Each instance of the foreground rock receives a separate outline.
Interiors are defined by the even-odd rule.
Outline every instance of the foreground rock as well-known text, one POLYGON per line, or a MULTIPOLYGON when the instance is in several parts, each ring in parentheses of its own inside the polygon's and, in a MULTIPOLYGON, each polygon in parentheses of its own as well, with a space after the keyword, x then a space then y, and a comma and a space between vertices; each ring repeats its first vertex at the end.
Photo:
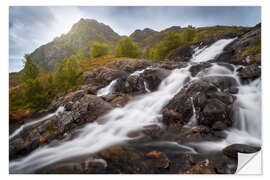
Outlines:
POLYGON ((227 156, 231 158, 236 158, 238 157, 238 153, 253 153, 257 152, 262 148, 253 146, 242 144, 234 144, 232 145, 231 145, 223 149, 223 153, 227 156))
POLYGON ((243 68, 238 69, 238 76, 242 78, 243 79, 254 79, 261 76, 261 69, 258 65, 254 64, 250 65, 249 65, 243 68))
POLYGON ((236 86, 237 84, 236 80, 230 77, 210 76, 212 77, 206 77, 189 82, 169 103, 163 110, 163 122, 168 126, 172 126, 175 128, 181 128, 185 124, 189 122, 190 118, 194 115, 196 120, 199 125, 204 125, 211 128, 213 127, 215 123, 220 122, 224 124, 229 127, 232 126, 232 120, 233 104, 236 97, 227 92, 223 92, 226 90, 236 86))
POLYGON ((100 97, 94 95, 86 94, 79 98, 74 102, 70 101, 69 104, 65 104, 68 106, 67 111, 57 116, 53 116, 45 121, 35 124, 23 129, 19 135, 10 140, 9 152, 10 154, 10 159, 14 159, 27 154, 42 145, 50 143, 52 140, 56 139, 61 140, 64 134, 70 132, 74 129, 78 128, 82 125, 86 123, 95 121, 96 119, 112 109, 111 104, 105 101, 100 97))

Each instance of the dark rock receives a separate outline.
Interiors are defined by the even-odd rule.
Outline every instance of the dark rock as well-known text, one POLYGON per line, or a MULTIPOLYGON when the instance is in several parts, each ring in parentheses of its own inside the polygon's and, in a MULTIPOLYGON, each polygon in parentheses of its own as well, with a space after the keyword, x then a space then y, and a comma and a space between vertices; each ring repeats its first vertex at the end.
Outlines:
POLYGON ((216 172, 212 162, 209 159, 205 159, 205 160, 198 162, 198 163, 188 170, 183 173, 185 174, 216 174, 216 172))
POLYGON ((108 66, 114 69, 115 69, 127 72, 128 73, 133 73, 135 71, 144 69, 149 66, 153 64, 154 63, 146 60, 132 59, 127 59, 125 60, 117 60, 107 63, 106 66, 108 66))
POLYGON ((189 70, 190 71, 192 76, 194 77, 195 76, 202 70, 208 68, 212 66, 210 63, 206 62, 203 62, 192 66, 189 70))
POLYGON ((140 76, 129 76, 125 82, 124 88, 126 89, 124 91, 127 93, 134 93, 139 94, 144 93, 146 92, 144 83, 144 79, 140 76))
MULTIPOLYGON (((138 152, 134 149, 130 147, 121 145, 117 145, 112 147, 111 147, 99 152, 99 156, 106 160, 108 162, 109 166, 112 165, 115 167, 119 167, 117 172, 119 173, 119 171, 125 173, 141 174, 142 173, 144 174, 153 173, 153 164, 151 163, 151 159, 150 161, 146 161, 144 157, 144 153, 138 152)), ((115 169, 111 169, 112 172, 115 173, 115 169)))
POLYGON ((149 158, 154 160, 153 165, 158 168, 168 168, 170 164, 170 161, 165 153, 159 151, 153 150, 155 151, 152 151, 146 154, 145 156, 149 158))
POLYGON ((67 102, 69 103, 65 104, 65 111, 71 111, 72 107, 72 102, 67 102))
POLYGON ((84 74, 83 75, 87 83, 92 83, 96 82, 101 83, 106 85, 110 83, 112 81, 116 79, 124 79, 129 75, 126 72, 113 69, 104 67, 100 67, 95 69, 94 69, 90 71, 84 72, 84 74))
POLYGON ((232 118, 230 117, 232 110, 232 106, 231 108, 219 100, 217 99, 210 99, 212 100, 208 100, 208 101, 202 112, 199 115, 197 119, 199 124, 205 125, 210 127, 217 121, 221 121, 230 126, 232 125, 232 118))
POLYGON ((163 121, 165 125, 179 129, 185 124, 188 123, 193 114, 193 103, 195 110, 196 115, 195 117, 199 125, 204 125, 210 127, 217 121, 221 121, 229 127, 232 125, 232 112, 233 104, 236 98, 228 93, 221 92, 224 90, 230 88, 235 87, 237 84, 236 80, 230 77, 213 76, 209 77, 205 77, 198 79, 192 81, 185 85, 177 95, 164 107, 163 112, 163 121))
POLYGON ((242 153, 254 153, 260 150, 262 148, 253 146, 250 145, 240 144, 234 144, 232 145, 231 145, 223 149, 223 153, 227 156, 233 158, 237 158, 238 156, 237 152, 242 153))
POLYGON ((187 61, 192 57, 193 51, 193 47, 192 49, 190 45, 185 45, 182 47, 178 48, 175 50, 173 52, 168 58, 170 59, 168 60, 179 61, 187 61))
POLYGON ((105 113, 112 109, 112 107, 109 103, 105 101, 100 97, 99 97, 92 95, 84 95, 80 100, 73 104, 72 109, 72 116, 74 120, 75 121, 80 124, 83 123, 88 122, 92 122, 105 113))
POLYGON ((155 91, 158 87, 163 79, 165 79, 168 75, 169 77, 170 72, 169 70, 158 68, 151 68, 153 69, 149 69, 145 70, 142 76, 143 78, 146 82, 148 86, 148 89, 150 89, 150 91, 155 91))
POLYGON ((237 94, 239 90, 237 87, 232 87, 227 90, 227 91, 232 94, 237 94))
POLYGON ((261 76, 261 68, 259 68, 259 66, 255 64, 253 64, 248 66, 247 66, 243 68, 239 69, 238 74, 238 76, 244 79, 253 79, 261 76))
POLYGON ((212 127, 213 130, 219 131, 223 130, 227 128, 227 125, 224 123, 220 121, 218 121, 214 123, 212 127))

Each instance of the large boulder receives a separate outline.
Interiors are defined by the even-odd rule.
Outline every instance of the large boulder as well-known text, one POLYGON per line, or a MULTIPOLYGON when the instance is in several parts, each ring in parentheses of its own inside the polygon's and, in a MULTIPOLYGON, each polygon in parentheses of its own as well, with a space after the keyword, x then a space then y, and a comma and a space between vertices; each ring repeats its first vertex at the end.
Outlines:
POLYGON ((245 67, 238 69, 238 76, 242 78, 243 79, 254 79, 261 76, 261 69, 258 65, 254 64, 250 65, 249 65, 245 67))
POLYGON ((138 94, 145 93, 146 91, 146 89, 143 77, 142 76, 132 75, 134 76, 129 76, 126 80, 124 86, 124 92, 130 94, 138 94))
POLYGON ((227 156, 231 158, 236 158, 238 157, 238 153, 253 153, 257 152, 262 148, 258 147, 249 145, 241 144, 232 144, 234 145, 227 146, 227 147, 223 149, 223 153, 227 156))
POLYGON ((92 122, 107 112, 112 109, 111 104, 105 101, 100 97, 94 95, 86 94, 74 102, 70 101, 68 106, 72 106, 67 109, 70 111, 65 111, 62 113, 58 114, 38 123, 34 123, 26 127, 15 137, 10 140, 10 159, 13 159, 29 153, 40 146, 46 144, 50 143, 53 139, 61 139, 65 133, 70 132, 74 129, 80 127, 84 124, 88 122, 92 122))
POLYGON ((148 69, 144 71, 142 76, 145 81, 146 82, 148 87, 147 88, 151 91, 155 91, 158 87, 163 79, 165 79, 168 75, 169 77, 170 71, 170 70, 159 68, 151 68, 153 69, 148 69))
POLYGON ((135 71, 144 69, 153 64, 152 62, 144 60, 134 59, 128 59, 124 60, 117 60, 107 63, 106 66, 110 67, 110 68, 119 70, 124 71, 128 73, 131 73, 135 71))
POLYGON ((225 124, 229 127, 232 125, 232 120, 233 104, 236 98, 229 93, 224 91, 237 85, 236 80, 231 77, 212 76, 210 77, 206 77, 194 80, 186 84, 174 97, 163 110, 163 121, 168 127, 173 126, 178 128, 189 122, 195 111, 195 116, 196 120, 199 125, 204 125, 211 128, 218 120, 225 124))
POLYGON ((83 75, 87 83, 99 83, 107 85, 108 84, 112 81, 116 79, 125 79, 128 75, 126 72, 117 70, 115 69, 103 67, 98 67, 100 68, 96 68, 90 71, 84 72, 83 75))

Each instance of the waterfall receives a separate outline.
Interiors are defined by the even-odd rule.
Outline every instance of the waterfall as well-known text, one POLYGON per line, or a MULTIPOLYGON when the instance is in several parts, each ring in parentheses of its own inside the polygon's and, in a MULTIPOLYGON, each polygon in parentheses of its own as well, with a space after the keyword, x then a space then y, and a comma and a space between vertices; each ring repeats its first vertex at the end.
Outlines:
POLYGON ((208 47, 200 48, 202 49, 197 48, 196 47, 195 52, 192 57, 191 61, 196 62, 203 62, 208 61, 213 59, 218 55, 222 53, 224 48, 229 44, 237 38, 232 38, 234 39, 222 39, 217 41, 210 46, 208 47))
POLYGON ((117 83, 117 79, 112 81, 111 82, 111 83, 105 87, 100 89, 99 91, 98 89, 97 96, 104 96, 109 94, 113 92, 114 91, 114 87, 116 84, 117 83))
POLYGON ((155 124, 160 125, 160 120, 162 117, 161 110, 174 96, 183 86, 186 78, 190 77, 189 67, 173 70, 171 74, 165 79, 161 83, 157 91, 146 94, 135 99, 122 108, 116 108, 101 118, 107 121, 103 124, 99 124, 96 122, 90 123, 83 128, 78 136, 74 139, 69 141, 63 142, 57 146, 52 147, 46 146, 37 149, 24 158, 17 161, 10 162, 10 171, 16 173, 20 172, 29 173, 33 172, 38 169, 50 164, 67 158, 79 156, 98 152, 99 151, 110 146, 124 142, 131 139, 127 136, 129 132, 143 128, 145 126, 155 124))
MULTIPOLYGON (((135 97, 124 107, 114 109, 109 112, 96 121, 88 124, 80 130, 78 136, 72 140, 60 141, 58 145, 53 146, 47 145, 37 149, 22 159, 15 160, 10 162, 10 173, 31 173, 41 168, 56 162, 64 160, 69 158, 96 153, 113 145, 120 144, 132 139, 128 135, 129 132, 138 130, 148 125, 161 125, 162 114, 161 113, 162 109, 182 88, 187 78, 194 79, 209 76, 229 76, 235 78, 239 86, 239 90, 236 102, 239 106, 235 113, 235 123, 231 129, 224 131, 227 135, 225 140, 214 142, 204 142, 188 144, 192 146, 197 146, 208 151, 215 150, 220 150, 228 145, 235 143, 254 144, 260 144, 261 129, 260 118, 261 120, 260 91, 261 80, 259 79, 247 85, 241 85, 239 78, 236 71, 232 71, 218 64, 214 64, 210 67, 205 69, 192 78, 189 71, 190 66, 180 69, 175 69, 168 77, 163 80, 157 90, 153 92, 149 92, 143 95, 135 97), (102 120, 103 124, 98 124, 99 120, 102 120)), ((232 42, 235 39, 227 39, 218 41, 209 47, 197 50, 193 56, 192 61, 197 62, 208 61, 220 54, 226 45, 232 42)), ((113 87, 117 80, 114 80, 106 87, 98 91, 97 95, 101 96, 112 92, 113 87)), ((172 145, 185 149, 189 152, 193 153, 197 153, 192 147, 179 144, 176 142, 167 142, 172 145)), ((189 125, 192 126, 196 125, 196 121, 195 114, 189 125)), ((132 75, 138 75, 145 70, 135 71, 132 75)), ((167 143, 162 141, 162 145, 167 143)), ((144 87, 147 88, 147 83, 144 87)))

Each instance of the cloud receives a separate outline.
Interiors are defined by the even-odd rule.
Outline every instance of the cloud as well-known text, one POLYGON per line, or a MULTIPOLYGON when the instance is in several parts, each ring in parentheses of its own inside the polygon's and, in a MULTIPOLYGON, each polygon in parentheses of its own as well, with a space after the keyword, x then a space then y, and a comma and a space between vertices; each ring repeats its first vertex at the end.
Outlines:
POLYGON ((261 21, 261 11, 260 7, 228 7, 221 7, 194 6, 182 7, 184 6, 174 7, 170 6, 164 7, 157 6, 153 7, 149 6, 133 6, 129 7, 123 6, 115 6, 111 7, 105 6, 94 7, 78 6, 14 6, 9 8, 9 37, 10 71, 19 71, 22 67, 21 60, 26 53, 30 53, 40 46, 52 40, 63 33, 67 33, 73 24, 77 22, 81 18, 95 19, 108 25, 116 32, 122 35, 130 35, 135 29, 143 29, 147 27, 159 31, 174 25, 181 26, 186 26, 190 24, 194 26, 231 25, 253 26, 261 21))

